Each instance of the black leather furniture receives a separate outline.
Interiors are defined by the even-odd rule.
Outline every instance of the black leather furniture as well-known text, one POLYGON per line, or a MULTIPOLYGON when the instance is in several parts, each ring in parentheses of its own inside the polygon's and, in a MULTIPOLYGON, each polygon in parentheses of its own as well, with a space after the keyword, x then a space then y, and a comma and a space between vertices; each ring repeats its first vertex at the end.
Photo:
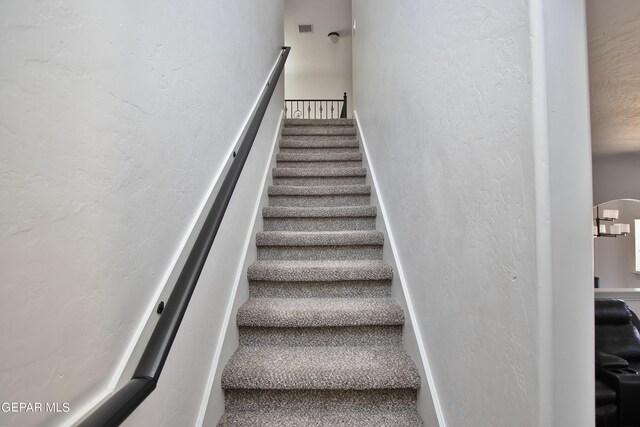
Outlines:
POLYGON ((617 427, 640 426, 640 358, 640 322, 624 301, 613 299, 596 299, 595 304, 595 331, 596 393, 596 427, 617 427))
POLYGON ((618 427, 617 416, 617 396, 614 390, 601 381, 596 379, 595 402, 596 400, 596 427, 618 427))

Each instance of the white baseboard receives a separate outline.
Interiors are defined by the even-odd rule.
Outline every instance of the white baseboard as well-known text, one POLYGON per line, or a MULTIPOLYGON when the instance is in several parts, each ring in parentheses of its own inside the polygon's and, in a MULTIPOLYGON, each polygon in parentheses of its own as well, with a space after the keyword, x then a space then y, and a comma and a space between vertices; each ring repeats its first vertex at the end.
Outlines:
POLYGON ((357 128, 358 136, 364 151, 365 166, 368 170, 372 186, 372 203, 378 210, 378 214, 382 221, 385 244, 389 246, 392 257, 386 261, 391 263, 397 273, 397 280, 400 285, 404 299, 404 304, 408 317, 409 325, 405 324, 404 337, 406 347, 416 347, 421 364, 420 370, 424 374, 430 395, 430 402, 439 427, 447 427, 439 399, 431 369, 429 363, 427 353, 417 324, 416 317, 407 283, 398 252, 386 212, 383 196, 379 190, 375 171, 370 160, 370 155, 356 110, 353 114, 357 128))
POLYGON ((196 426, 199 427, 204 425, 211 393, 217 377, 219 373, 219 369, 223 349, 229 328, 234 317, 233 315, 240 302, 237 300, 238 290, 241 283, 246 272, 247 261, 250 245, 253 240, 256 233, 256 222, 260 217, 259 215, 264 204, 268 177, 275 160, 275 151, 284 123, 284 111, 280 111, 279 124, 272 139, 269 159, 266 163, 260 184, 260 190, 256 199, 252 213, 252 219, 247 231, 243 245, 242 254, 234 281, 232 291, 225 311, 224 322, 221 327, 221 332, 217 342, 210 368, 205 390, 203 394, 197 419, 196 426))

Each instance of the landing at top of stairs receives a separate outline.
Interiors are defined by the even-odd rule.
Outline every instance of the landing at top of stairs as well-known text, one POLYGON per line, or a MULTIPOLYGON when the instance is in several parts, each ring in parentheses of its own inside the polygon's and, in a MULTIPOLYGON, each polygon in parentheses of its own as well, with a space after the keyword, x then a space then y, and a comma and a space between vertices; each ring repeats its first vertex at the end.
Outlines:
POLYGON ((336 119, 285 119, 285 126, 351 126, 351 128, 354 124, 354 119, 346 119, 338 118, 336 119))

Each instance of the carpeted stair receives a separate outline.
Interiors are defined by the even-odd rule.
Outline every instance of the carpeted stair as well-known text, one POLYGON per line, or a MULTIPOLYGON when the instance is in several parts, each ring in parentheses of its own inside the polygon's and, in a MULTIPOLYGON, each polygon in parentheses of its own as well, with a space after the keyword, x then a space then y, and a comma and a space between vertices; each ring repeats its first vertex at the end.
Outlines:
POLYGON ((240 335, 240 346, 224 368, 221 385, 225 390, 225 413, 218 426, 305 426, 423 426, 416 407, 416 395, 421 382, 416 366, 402 347, 403 310, 391 297, 392 268, 382 261, 383 234, 375 229, 376 209, 370 205, 371 187, 365 184, 366 173, 352 120, 286 120, 273 174, 273 185, 268 188, 269 206, 263 209, 264 230, 256 235, 257 259, 248 269, 250 298, 239 308, 236 319, 240 335))

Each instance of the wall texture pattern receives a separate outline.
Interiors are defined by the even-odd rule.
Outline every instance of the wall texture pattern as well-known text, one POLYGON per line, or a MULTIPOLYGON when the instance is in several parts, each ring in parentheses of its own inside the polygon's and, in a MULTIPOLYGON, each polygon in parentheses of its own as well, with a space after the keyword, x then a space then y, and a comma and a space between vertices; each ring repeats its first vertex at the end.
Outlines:
MULTIPOLYGON (((3 2, 0 6, 0 146, 0 324, 3 350, 0 354, 0 399, 4 402, 69 402, 72 413, 105 389, 157 289, 163 286, 167 271, 216 175, 224 164, 283 44, 283 1, 252 2, 188 0, 183 2, 159 1, 97 3, 72 0, 63 2, 3 2)), ((0 425, 58 424, 67 414, 0 414, 0 425)), ((178 409, 165 419, 173 426, 188 420, 178 409)), ((270 115, 274 127, 278 114, 270 115)))
POLYGON ((393 2, 353 0, 353 15, 357 28, 353 41, 355 107, 378 175, 379 193, 386 207, 427 352, 447 425, 506 426, 535 419, 537 376, 534 327, 536 320, 535 219, 532 151, 528 11, 522 3, 497 0, 480 4, 468 1, 393 2))

